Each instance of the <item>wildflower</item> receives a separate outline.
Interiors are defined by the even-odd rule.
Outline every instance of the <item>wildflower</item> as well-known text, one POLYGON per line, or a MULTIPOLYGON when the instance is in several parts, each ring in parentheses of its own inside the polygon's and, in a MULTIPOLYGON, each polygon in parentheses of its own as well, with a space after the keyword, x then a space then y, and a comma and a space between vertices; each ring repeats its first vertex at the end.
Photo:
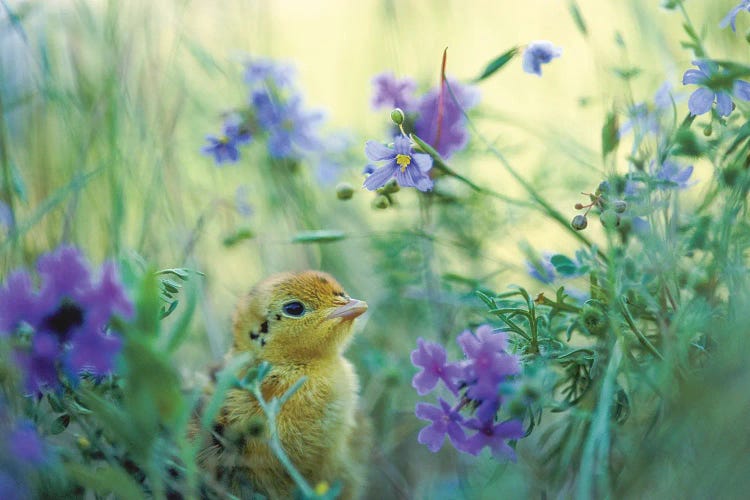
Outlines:
POLYGON ((693 84, 701 86, 690 95, 688 106, 691 115, 697 116, 708 112, 715 100, 717 113, 722 117, 727 116, 734 110, 733 96, 739 100, 750 101, 750 83, 739 80, 731 81, 731 88, 716 89, 710 86, 712 79, 719 73, 718 66, 715 62, 708 60, 697 60, 692 62, 700 69, 688 69, 683 76, 683 85, 693 84))
POLYGON ((372 106, 374 109, 387 108, 400 108, 406 111, 412 111, 417 106, 413 94, 416 88, 416 84, 413 79, 407 78, 398 79, 391 73, 382 73, 373 78, 374 94, 372 100, 372 106))
POLYGON ((750 12, 750 0, 742 0, 740 3, 730 10, 730 11, 722 20, 719 25, 720 28, 724 28, 728 25, 731 25, 732 31, 736 33, 736 18, 739 13, 744 10, 750 12))
POLYGON ((655 177, 658 181, 662 181, 657 185, 661 189, 667 189, 675 187, 679 189, 684 189, 689 187, 688 181, 693 173, 693 165, 683 168, 675 162, 666 159, 656 173, 655 177))
POLYGON ((272 158, 283 159, 299 159, 301 151, 313 151, 321 149, 322 145, 315 132, 323 117, 322 113, 315 111, 311 112, 304 109, 301 96, 295 95, 285 101, 281 101, 273 97, 267 92, 255 92, 253 96, 253 102, 259 126, 269 134, 267 147, 269 154, 272 158))
POLYGON ((38 291, 34 290, 28 272, 14 271, 0 290, 0 333, 11 336, 22 325, 33 334, 27 346, 16 348, 15 359, 25 376, 26 389, 30 392, 59 387, 58 370, 62 370, 74 384, 79 374, 86 371, 101 376, 111 371, 122 343, 119 337, 106 334, 105 328, 111 317, 116 314, 128 319, 133 313, 133 308, 120 283, 114 264, 108 263, 103 266, 98 282, 93 280, 86 260, 75 247, 64 246, 39 258, 37 264, 41 285, 38 291))
POLYGON ((364 180, 364 187, 372 191, 385 185, 391 178, 395 178, 401 187, 414 187, 422 191, 432 190, 433 184, 428 173, 432 167, 432 159, 429 155, 422 153, 413 153, 410 139, 398 135, 394 140, 394 147, 390 148, 376 141, 367 141, 365 149, 366 155, 371 162, 387 162, 383 165, 378 167, 364 180))
POLYGON ((496 424, 492 421, 481 421, 477 419, 472 419, 464 423, 465 427, 477 430, 475 434, 458 445, 460 450, 473 455, 477 455, 486 447, 490 448, 495 459, 500 460, 509 459, 515 461, 515 452, 507 443, 508 440, 518 439, 524 436, 522 423, 517 420, 512 420, 496 424))
POLYGON ((257 58, 246 63, 244 81, 252 88, 273 86, 278 89, 291 86, 294 81, 295 72, 293 67, 267 58, 257 58))
POLYGON ((205 138, 210 143, 202 148, 202 153, 208 155, 213 155, 215 162, 220 165, 224 163, 233 163, 238 161, 239 157, 238 145, 249 143, 251 139, 250 133, 239 121, 236 117, 231 117, 224 123, 223 134, 219 136, 214 136, 210 135, 205 138))
POLYGON ((442 113, 441 109, 440 90, 435 88, 422 97, 418 103, 417 110, 419 114, 414 124, 414 133, 438 151, 442 157, 448 158, 465 147, 468 141, 468 132, 466 128, 466 119, 464 115, 464 111, 472 108, 478 104, 480 97, 478 90, 474 87, 463 85, 456 81, 451 80, 447 83, 443 83, 442 113))
POLYGON ((442 380, 449 389, 456 395, 458 387, 457 381, 461 378, 463 373, 462 369, 457 365, 452 363, 446 363, 446 351, 440 344, 426 341, 421 337, 417 339, 418 349, 411 352, 411 361, 416 366, 423 367, 421 371, 413 377, 412 384, 417 391, 419 395, 425 395, 434 389, 440 379, 442 380))
POLYGON ((442 447, 446 434, 456 449, 462 446, 465 439, 465 435, 461 425, 463 422, 463 417, 446 402, 441 398, 439 401, 440 407, 424 403, 418 403, 415 412, 416 416, 421 419, 431 421, 432 424, 422 429, 418 436, 418 440, 421 444, 425 444, 431 452, 436 452, 442 447))
POLYGON ((552 255, 551 253, 546 252, 541 259, 537 258, 534 262, 526 260, 526 269, 528 274, 533 278, 545 284, 551 284, 555 279, 555 269, 550 260, 552 255))
POLYGON ((476 414, 480 420, 491 420, 501 404, 499 393, 499 385, 504 382, 507 376, 519 373, 520 369, 519 363, 516 357, 505 352, 507 348, 507 338, 504 332, 494 333, 490 325, 482 325, 477 329, 475 337, 469 330, 464 331, 457 339, 469 361, 465 368, 468 388, 466 396, 479 403, 476 414))
POLYGON ((548 63, 553 59, 562 56, 562 48, 555 46, 552 42, 545 40, 539 40, 530 42, 524 52, 522 62, 524 71, 530 74, 535 74, 542 77, 541 65, 548 63))

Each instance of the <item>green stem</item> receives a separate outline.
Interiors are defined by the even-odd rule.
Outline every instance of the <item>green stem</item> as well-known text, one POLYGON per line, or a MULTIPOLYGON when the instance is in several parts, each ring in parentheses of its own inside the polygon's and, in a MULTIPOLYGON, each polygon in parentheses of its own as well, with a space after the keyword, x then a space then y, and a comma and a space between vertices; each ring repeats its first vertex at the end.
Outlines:
POLYGON ((638 328, 627 307, 624 298, 620 298, 621 311, 628 325, 643 346, 650 352, 659 359, 663 361, 664 357, 660 353, 638 328))
MULTIPOLYGON (((252 387, 252 392, 257 399, 261 407, 269 421, 271 435, 269 445, 274 453, 291 477, 297 486, 302 492, 304 498, 313 498, 317 496, 306 480, 293 464, 286 453, 280 440, 276 425, 277 409, 279 405, 275 404, 270 404, 265 401, 260 388, 260 381, 257 381, 252 387)), ((305 381, 304 377, 294 384, 281 398, 281 403, 285 402, 301 385, 305 381)))

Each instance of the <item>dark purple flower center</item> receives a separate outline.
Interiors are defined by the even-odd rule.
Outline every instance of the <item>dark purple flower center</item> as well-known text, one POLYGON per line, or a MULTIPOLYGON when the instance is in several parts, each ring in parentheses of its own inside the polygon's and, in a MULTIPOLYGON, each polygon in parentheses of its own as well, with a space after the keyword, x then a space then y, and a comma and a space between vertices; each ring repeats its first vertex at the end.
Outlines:
POLYGON ((52 314, 44 318, 43 323, 44 328, 56 334, 63 343, 69 339, 71 332, 74 328, 82 325, 84 320, 84 311, 78 305, 68 298, 64 298, 56 311, 52 314))

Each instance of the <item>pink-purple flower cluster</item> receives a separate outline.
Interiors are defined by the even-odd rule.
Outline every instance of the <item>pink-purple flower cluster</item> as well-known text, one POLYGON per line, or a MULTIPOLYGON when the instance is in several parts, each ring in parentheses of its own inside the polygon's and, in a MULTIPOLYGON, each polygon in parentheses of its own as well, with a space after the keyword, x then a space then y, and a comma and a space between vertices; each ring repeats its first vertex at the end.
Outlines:
POLYGON ((423 369, 413 377, 412 384, 420 395, 429 394, 442 381, 455 401, 452 405, 443 398, 438 398, 439 406, 419 402, 416 407, 416 417, 432 422, 420 431, 418 441, 436 453, 442 446, 446 436, 457 450, 477 456, 485 447, 489 447, 496 459, 515 459, 515 452, 508 444, 509 440, 521 438, 524 434, 522 421, 510 418, 503 421, 498 418, 506 397, 504 389, 512 389, 513 379, 521 372, 518 357, 507 352, 507 338, 505 332, 494 332, 490 326, 482 325, 473 333, 467 329, 457 339, 466 359, 456 362, 448 362, 446 352, 442 345, 419 338, 417 342, 418 348, 411 353, 412 364, 423 369))
POLYGON ((30 274, 22 269, 12 272, 0 288, 0 336, 11 339, 14 346, 14 358, 24 377, 25 389, 30 393, 59 388, 61 375, 71 383, 77 383, 82 372, 103 375, 112 371, 115 357, 121 349, 122 341, 119 336, 107 332, 107 325, 114 314, 129 319, 135 311, 120 282, 115 264, 110 262, 103 264, 97 280, 93 279, 87 261, 76 247, 62 246, 56 250, 41 256, 36 265, 40 281, 37 289, 30 274))

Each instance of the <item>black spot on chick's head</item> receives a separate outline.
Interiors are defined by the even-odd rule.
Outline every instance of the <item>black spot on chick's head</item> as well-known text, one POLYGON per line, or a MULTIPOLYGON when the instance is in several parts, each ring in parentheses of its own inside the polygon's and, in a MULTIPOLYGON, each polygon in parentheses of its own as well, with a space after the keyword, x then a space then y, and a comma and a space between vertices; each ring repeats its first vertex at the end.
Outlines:
POLYGON ((267 320, 260 325, 260 333, 268 333, 269 329, 269 324, 267 320))
POLYGON ((277 315, 275 316, 277 321, 280 321, 282 318, 283 317, 279 314, 275 314, 277 315))
POLYGON ((252 340, 256 340, 258 339, 260 335, 254 331, 251 331, 250 333, 250 337, 252 340))

